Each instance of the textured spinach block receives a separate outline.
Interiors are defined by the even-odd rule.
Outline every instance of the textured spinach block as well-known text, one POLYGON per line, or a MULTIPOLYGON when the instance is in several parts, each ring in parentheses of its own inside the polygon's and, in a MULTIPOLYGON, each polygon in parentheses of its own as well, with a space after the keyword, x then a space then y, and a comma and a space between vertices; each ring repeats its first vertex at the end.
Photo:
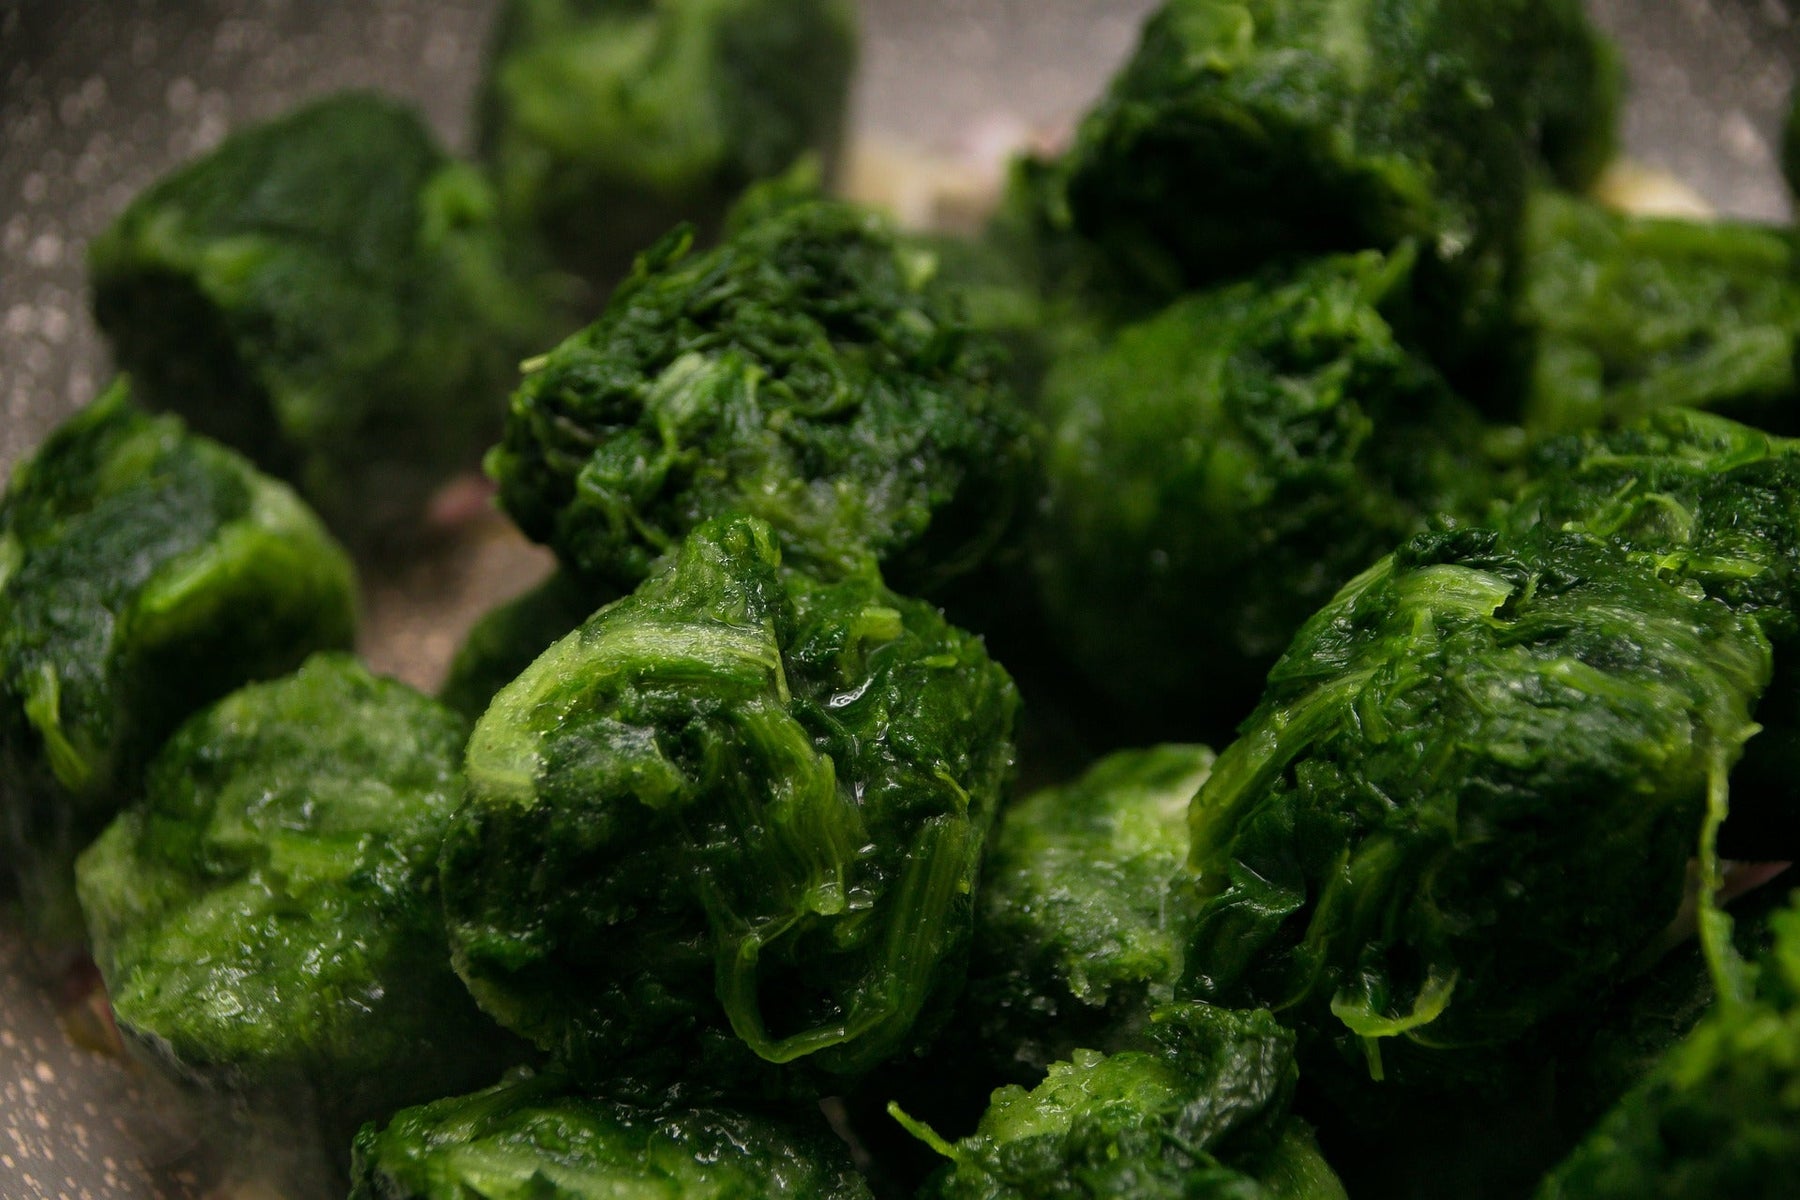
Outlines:
POLYGON ((751 182, 777 174, 809 152, 834 161, 846 123, 848 87, 856 59, 857 17, 850 0, 509 0, 500 15, 477 107, 478 139, 508 220, 541 234, 564 267, 606 284, 629 269, 633 256, 681 220, 716 232, 730 203, 751 182))
POLYGON ((1776 675, 1755 715, 1760 729, 1734 773, 1734 802, 1719 845, 1729 857, 1758 861, 1791 860, 1800 850, 1800 804, 1794 791, 1800 775, 1800 441, 1772 436, 1727 419, 1692 410, 1666 409, 1622 429, 1549 440, 1539 447, 1526 468, 1534 481, 1508 510, 1505 520, 1512 530, 1578 528, 1599 536, 1665 576, 1681 579, 1757 623, 1776 649, 1776 675))
POLYGON ((1536 344, 1525 415, 1526 425, 1541 434, 1625 423, 1658 407, 1701 407, 1769 427, 1800 428, 1800 388, 1796 385, 1795 360, 1800 343, 1800 275, 1795 268, 1792 239, 1785 231, 1738 223, 1636 217, 1614 214, 1565 193, 1536 192, 1529 207, 1521 300, 1523 323, 1535 332, 1536 344))
POLYGON ((1504 511, 1504 526, 1515 535, 1542 529, 1578 529, 1603 538, 1663 572, 1698 584, 1708 596, 1757 619, 1774 640, 1785 642, 1800 624, 1800 441, 1767 433, 1732 420, 1693 410, 1669 409, 1619 429, 1552 439, 1536 447, 1525 469, 1531 481, 1504 511))
POLYGON ((163 178, 137 197, 89 249, 94 311, 122 367, 134 373, 147 404, 174 411, 293 484, 340 530, 379 529, 414 514, 427 492, 449 472, 474 462, 499 429, 518 361, 554 338, 560 326, 523 254, 502 236, 489 187, 473 168, 451 161, 413 111, 373 95, 348 92, 236 133, 211 153, 163 178))
POLYGON ((143 766, 184 717, 246 681, 285 673, 316 649, 348 648, 355 632, 355 582, 351 564, 315 518, 288 488, 260 474, 238 455, 186 431, 176 417, 151 417, 132 404, 123 380, 52 434, 33 457, 17 465, 0 506, 0 854, 17 873, 28 921, 49 940, 78 939, 82 928, 73 890, 73 858, 137 791, 143 766))
POLYGON ((1370 1073, 1426 1086, 1462 1087, 1528 1061, 1516 1048, 1559 1020, 1586 1020, 1596 999, 1655 948, 1682 904, 1689 862, 1724 806, 1727 775, 1755 727, 1750 716, 1772 673, 1771 648, 1758 623, 1592 534, 1543 528, 1514 538, 1475 528, 1417 536, 1354 581, 1305 625, 1271 673, 1262 703, 1218 761, 1191 808, 1192 860, 1201 905, 1186 959, 1183 992, 1222 1003, 1270 1005, 1309 1036, 1316 1060, 1352 1071, 1363 1054, 1370 1073))
POLYGON ((367 1125, 356 1139, 351 1200, 606 1200, 637 1196, 679 1200, 868 1200, 869 1190, 851 1167, 846 1149, 820 1124, 816 1131, 777 1116, 695 1104, 675 1095, 654 1106, 586 1095, 552 1074, 510 1080, 472 1095, 444 1099, 397 1113, 383 1129, 367 1125))
POLYGON ((472 721, 480 717, 496 693, 523 672, 545 650, 592 615, 602 604, 617 597, 615 590, 590 584, 566 571, 557 571, 532 590, 486 614, 470 631, 452 660, 438 699, 472 721))
POLYGON ((1791 906, 1773 917, 1774 946, 1759 964, 1753 988, 1741 993, 1724 986, 1716 1005, 1600 1123, 1577 1150, 1546 1179, 1537 1193, 1539 1200, 1695 1200, 1727 1196, 1774 1200, 1791 1195, 1800 1177, 1800 913, 1791 906))
POLYGON ((1254 705, 1263 674, 1303 621, 1349 579, 1439 513, 1478 514, 1498 482, 1482 459, 1483 424, 1427 364, 1401 347, 1377 307, 1405 275, 1407 259, 1370 253, 1317 260, 1298 270, 1192 295, 1091 351, 1070 353, 1053 365, 1044 390, 1046 500, 1036 533, 1035 567, 1052 627, 1095 688, 1157 735, 1230 727, 1254 705))
POLYGON ((1320 1154, 1308 1127, 1288 1114, 1297 1077, 1293 1035, 1265 1011, 1242 1012, 1184 1003, 1154 1010, 1137 1046, 1108 1055, 1082 1050, 1050 1067, 1047 1079, 1029 1092, 1014 1085, 997 1090, 975 1133, 951 1145, 895 1110, 895 1115, 952 1161, 921 1193, 936 1200, 1055 1200, 1129 1196, 1143 1200, 1343 1200, 1344 1188, 1320 1154))
POLYGON ((1410 238, 1423 248, 1421 291, 1433 319, 1436 349, 1453 359, 1502 332, 1526 182, 1540 147, 1577 179, 1605 157, 1612 116, 1610 58, 1572 0, 1168 0, 1146 24, 1138 50, 1082 125, 1067 160, 1067 199, 1075 227, 1151 285, 1170 291, 1256 268, 1274 259, 1344 250, 1389 249, 1410 238))
POLYGON ((869 211, 817 200, 784 205, 708 253, 690 254, 688 239, 675 235, 647 254, 597 322, 533 363, 512 402, 504 440, 488 458, 504 506, 529 536, 551 545, 570 568, 630 587, 692 528, 708 518, 741 511, 769 521, 790 564, 835 576, 877 559, 894 586, 915 592, 973 569, 1010 532, 1031 482, 1027 422, 999 378, 995 349, 968 328, 953 300, 934 282, 934 258, 869 211))
POLYGON ((1079 1048, 1104 1048, 1142 1024, 1151 1006, 1172 1000, 1184 949, 1183 893, 1169 885, 1185 871, 1188 849, 1187 813, 1189 802, 1210 770, 1215 754, 1205 746, 1167 745, 1114 753, 1065 786, 1045 789, 1005 809, 983 871, 968 992, 959 1022, 977 1024, 977 1042, 1012 1075, 1041 1071, 1079 1048))
POLYGON ((629 597, 607 607, 548 651, 497 696, 468 742, 469 801, 445 845, 441 874, 457 969, 486 1010, 584 1072, 684 1073, 701 1061, 713 1077, 801 1059, 831 1074, 855 1074, 916 1043, 941 1020, 961 981, 980 854, 1011 765, 1016 691, 976 638, 948 626, 935 608, 892 594, 871 574, 827 584, 781 568, 773 530, 742 516, 705 523, 629 597))
POLYGON ((80 859, 78 888, 120 1030, 149 1056, 184 1078, 257 1096, 285 1112, 315 1119, 327 1146, 339 1156, 362 1121, 484 1081, 530 1052, 481 1014, 451 969, 436 885, 437 849, 461 793, 458 764, 467 729, 460 717, 402 684, 374 677, 348 655, 317 655, 290 677, 242 688, 184 724, 150 767, 143 802, 122 814, 80 859))

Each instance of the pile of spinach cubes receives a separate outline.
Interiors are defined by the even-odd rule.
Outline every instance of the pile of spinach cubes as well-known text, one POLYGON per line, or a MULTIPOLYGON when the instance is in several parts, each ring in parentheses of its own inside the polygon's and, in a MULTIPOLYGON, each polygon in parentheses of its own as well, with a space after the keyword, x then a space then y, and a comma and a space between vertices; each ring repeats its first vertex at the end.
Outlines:
POLYGON ((37 942, 93 954, 127 1048, 264 1136, 272 1125, 354 1200, 596 1200, 603 1197, 1211 1198, 1788 1196, 1800 1191, 1800 915, 1781 867, 1800 851, 1800 273, 1791 229, 1624 215, 1587 196, 1614 153, 1621 68, 1572 0, 1168 0, 1062 152, 1022 158, 978 237, 918 233, 834 195, 858 25, 849 0, 510 0, 477 98, 478 157, 450 156, 408 108, 370 93, 339 94, 246 130, 144 191, 91 246, 94 312, 125 375, 14 470, 0 510, 0 828, 10 901, 37 942), (415 539, 433 491, 483 454, 501 509, 560 563, 551 579, 475 627, 434 699, 357 661, 355 568, 415 539))

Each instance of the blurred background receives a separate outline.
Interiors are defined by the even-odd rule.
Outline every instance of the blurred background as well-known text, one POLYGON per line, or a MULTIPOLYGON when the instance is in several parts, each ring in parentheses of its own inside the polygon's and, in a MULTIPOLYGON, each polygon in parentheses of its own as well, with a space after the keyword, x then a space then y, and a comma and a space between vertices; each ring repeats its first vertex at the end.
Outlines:
MULTIPOLYGON (((216 144, 234 125, 280 113, 305 97, 352 85, 375 87, 416 101, 453 148, 467 148, 469 101, 495 3, 479 0, 0 0, 0 477, 63 416, 93 397, 110 370, 86 309, 84 245, 151 179, 216 144)), ((856 96, 851 182, 860 193, 886 196, 912 221, 945 216, 931 207, 964 184, 972 205, 1013 146, 1057 137, 1081 113, 1134 42, 1137 23, 1154 0, 864 0, 865 43, 856 96)), ((0 1195, 10 1200, 136 1200, 202 1196, 268 1200, 272 1191, 223 1190, 191 1116, 118 1061, 83 1049, 67 1035, 69 1005, 28 968, 22 947, 0 927, 0 1195)), ((1680 181, 1705 205, 1724 214, 1773 221, 1788 217, 1774 146, 1800 57, 1800 3, 1795 0, 1592 0, 1593 14, 1622 46, 1632 82, 1623 135, 1629 156, 1680 181)), ((460 589, 461 579, 426 574, 371 602, 372 641, 398 665, 436 651, 407 637, 449 639, 443 616, 420 599, 460 589)), ((532 560, 507 559, 500 567, 516 591, 532 560)))

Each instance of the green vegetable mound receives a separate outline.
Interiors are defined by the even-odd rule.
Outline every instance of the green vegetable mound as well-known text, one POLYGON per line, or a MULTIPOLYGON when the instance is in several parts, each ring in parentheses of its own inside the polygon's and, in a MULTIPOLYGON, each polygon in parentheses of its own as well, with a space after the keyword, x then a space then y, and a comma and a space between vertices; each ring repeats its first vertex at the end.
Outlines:
POLYGON ((481 1082, 527 1051, 480 1013, 450 968, 436 885, 436 860, 442 835, 461 797, 457 765, 467 728, 458 716, 404 685, 373 677, 351 657, 318 655, 290 677, 241 689, 185 724, 150 767, 143 802, 120 816, 79 860, 79 889, 95 952, 122 1032, 183 1076, 276 1096, 283 1110, 312 1112, 329 1145, 342 1146, 363 1120, 481 1082))
POLYGON ((80 938, 81 926, 72 886, 74 857, 136 791, 143 766, 184 717, 244 682, 288 672, 315 649, 348 648, 355 632, 355 580, 349 560, 295 495, 219 445, 189 434, 175 417, 151 417, 133 405, 123 380, 57 430, 30 459, 17 465, 0 506, 0 853, 18 873, 26 915, 37 933, 52 940, 80 938))
POLYGON ((818 201, 786 205, 709 253, 690 255, 686 236, 672 236, 647 253, 596 323, 533 363, 512 404, 504 440, 488 459, 504 506, 530 537, 549 543, 573 569, 629 588, 644 576, 654 560, 707 518, 741 511, 769 522, 789 563, 835 577, 877 561, 895 585, 916 593, 971 569, 1011 530, 1030 481, 1025 419, 998 378, 995 357, 933 280, 935 260, 872 213, 842 203, 818 201))
POLYGON ((1044 390, 1047 492, 1036 534, 1035 565, 1052 627, 1093 685, 1142 725, 1165 735, 1229 726, 1253 704, 1264 673, 1303 621, 1351 577, 1439 513, 1478 513, 1497 484, 1481 458, 1482 423, 1428 365, 1402 348, 1377 308, 1407 271, 1407 259, 1370 253, 1319 260, 1293 272, 1190 295, 1094 351, 1071 353, 1054 364, 1044 390))
POLYGON ((924 1128, 916 1131, 953 1161, 922 1193, 931 1200, 1081 1200, 1128 1196, 1141 1200, 1343 1200, 1345 1190, 1320 1156, 1309 1129, 1288 1115, 1296 1080, 1293 1035, 1265 1011, 1240 1012, 1187 1003, 1153 1011, 1137 1048, 1106 1055, 1079 1049, 1069 1061, 1052 1064, 1045 1082, 1028 1092, 1014 1085, 997 1090, 974 1135, 949 1145, 924 1128))
POLYGON ((1355 1059, 1360 1041, 1371 1073, 1434 1086, 1490 1075, 1536 1027, 1589 1004, 1654 946, 1681 906, 1689 857, 1700 849, 1703 824, 1724 810, 1726 776, 1755 728, 1750 715, 1771 674, 1771 647, 1757 623, 1589 534, 1548 529, 1515 537, 1474 529, 1417 536, 1354 581, 1305 625, 1271 673, 1266 694, 1193 802, 1191 859, 1202 904, 1189 948, 1184 989, 1220 1003, 1264 1003, 1355 1059))
POLYGON ((1612 213, 1566 194, 1541 191, 1530 200, 1520 300, 1523 321, 1536 330, 1536 351, 1526 399, 1525 423, 1534 433, 1545 434, 1624 424, 1659 407, 1701 407, 1771 428, 1800 428, 1800 395, 1794 361, 1800 346, 1800 285, 1790 232, 1740 223, 1635 217, 1612 213))
POLYGON ((822 1129, 815 1133, 760 1114, 692 1105, 675 1096, 653 1106, 585 1096, 552 1074, 511 1080, 473 1095, 448 1098, 397 1113, 383 1130, 368 1125, 357 1138, 350 1200, 607 1200, 625 1197, 655 1197, 659 1200, 869 1200, 867 1187, 851 1168, 845 1148, 822 1129))
POLYGON ((1423 342, 1440 362, 1473 381, 1469 363, 1490 367, 1513 335, 1508 313, 1527 181, 1541 168, 1574 187, 1586 187, 1611 154, 1620 83, 1616 59, 1575 0, 1168 0, 1147 20, 1138 49, 1085 120, 1062 166, 1072 225, 1123 271, 1164 296, 1281 261, 1340 251, 1391 250, 1410 240, 1421 250, 1418 289, 1423 342))
POLYGON ((451 471, 474 462, 499 427, 518 361, 553 336, 558 325, 542 279, 533 278, 497 222, 494 198, 478 172, 447 157, 413 111, 371 94, 347 92, 234 134, 212 152, 150 186, 90 246, 94 315, 151 406, 174 411, 296 486, 338 529, 361 533, 414 517, 426 494, 451 471))
POLYGON ((1729 857, 1761 861, 1791 860, 1800 850, 1800 818, 1789 798, 1800 767, 1800 579, 1800 442, 1768 434, 1721 417, 1686 409, 1665 409, 1627 427, 1552 440, 1539 447, 1528 469, 1533 480, 1510 507, 1505 520, 1512 530, 1582 528, 1632 555, 1646 568, 1683 580, 1756 623, 1776 648, 1776 674, 1755 714, 1760 729, 1734 773, 1734 801, 1719 844, 1729 857))
POLYGON ((856 7, 847 0, 512 0, 503 8, 477 108, 478 139, 508 220, 543 237, 564 266, 606 284, 631 266, 631 255, 682 220, 716 232, 731 202, 752 182, 778 174, 809 152, 834 161, 843 130, 857 41, 856 7))
POLYGON ((1732 420, 1688 409, 1661 410, 1624 428, 1553 439, 1537 447, 1528 466, 1529 483, 1505 511, 1504 525, 1515 534, 1542 529, 1585 529, 1661 572, 1695 583, 1710 597, 1757 620, 1774 641, 1783 642, 1800 632, 1800 441, 1771 435, 1732 420))
POLYGON ((1491 323, 1507 275, 1506 250, 1523 198, 1525 148, 1483 87, 1467 42, 1503 31, 1475 27, 1489 5, 1454 6, 1430 0, 1383 4, 1376 14, 1349 0, 1169 0, 1146 23, 1138 50, 1083 122, 1066 160, 1067 200, 1075 228, 1165 295, 1257 269, 1275 260, 1348 250, 1391 249, 1412 238, 1425 247, 1453 306, 1491 323))
POLYGON ((496 697, 468 742, 469 801, 445 846, 441 873, 457 969, 486 1010, 584 1072, 682 1073, 703 1059, 712 1074, 803 1059, 828 1073, 855 1074, 916 1043, 941 1020, 961 980, 980 853, 1011 767, 1015 688, 975 638, 947 625, 936 609, 892 594, 871 574, 827 584, 782 568, 773 530, 759 519, 735 517, 705 523, 630 596, 607 607, 548 651, 496 697))
POLYGON ((1746 994, 1726 993, 1641 1085, 1629 1093, 1537 1191, 1538 1200, 1709 1200, 1715 1196, 1770 1200, 1791 1195, 1800 1173, 1800 910, 1791 905, 1773 917, 1774 945, 1757 969, 1755 987, 1746 994))
POLYGON ((1190 800, 1211 769, 1215 754, 1205 746, 1165 745, 1110 754, 1066 786, 1047 788, 1005 809, 983 872, 964 1017, 979 1023, 979 1043, 989 1057, 1040 1072, 1078 1047, 1100 1047, 1142 1025, 1150 1006, 1169 1001, 1181 973, 1185 918, 1170 884, 1185 871, 1188 849, 1187 813, 1190 800))

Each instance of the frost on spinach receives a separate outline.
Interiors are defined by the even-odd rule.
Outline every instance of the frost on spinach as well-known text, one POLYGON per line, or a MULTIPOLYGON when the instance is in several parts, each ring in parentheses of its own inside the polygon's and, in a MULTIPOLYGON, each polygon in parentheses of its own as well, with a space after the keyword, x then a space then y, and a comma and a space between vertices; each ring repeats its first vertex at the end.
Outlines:
POLYGON ((1190 811, 1199 902, 1183 989, 1218 1003, 1265 1005, 1375 1075, 1442 1087, 1492 1075, 1541 1025, 1582 1011, 1654 947, 1682 904, 1689 861, 1725 804, 1726 778, 1755 727, 1751 715, 1772 673, 1772 651, 1759 623, 1588 533, 1543 528, 1510 537, 1482 528, 1419 535, 1355 580, 1303 627, 1271 673, 1262 703, 1219 759, 1190 811))
POLYGON ((461 796, 458 762, 468 728, 460 717, 401 683, 376 678, 348 655, 318 655, 289 677, 240 689, 186 723, 151 765, 142 802, 123 813, 79 860, 79 893, 119 1027, 149 1055, 182 1076, 312 1120, 336 1155, 361 1122, 456 1089, 477 1086, 530 1051, 482 1015, 451 969, 436 881, 438 846, 461 796))
POLYGON ((891 593, 871 574, 825 583, 781 567, 774 531, 760 520, 736 516, 702 524, 632 595, 601 610, 500 692, 472 733, 467 754, 470 799, 446 844, 441 870, 457 969, 484 1007, 505 1025, 566 1058, 581 1074, 682 1072, 702 1060, 715 1080, 799 1061, 833 1075, 854 1075, 923 1040, 944 1018, 962 979, 979 857, 1011 766, 1016 691, 976 638, 947 625, 936 609, 891 593))
POLYGON ((348 648, 355 631, 355 583, 351 563, 290 489, 259 473, 237 455, 189 432, 173 416, 152 417, 134 405, 122 381, 68 421, 16 469, 0 505, 0 849, 17 875, 29 925, 48 940, 78 939, 82 929, 73 891, 73 858, 137 792, 144 765, 183 718, 242 683, 287 672, 314 650, 348 648))
POLYGON ((344 93, 237 132, 209 153, 144 190, 90 247, 93 308, 121 366, 135 376, 146 404, 173 411, 296 486, 338 530, 377 533, 416 515, 430 489, 456 469, 472 466, 500 426, 519 361, 559 333, 554 293, 528 254, 501 232, 490 187, 475 169, 449 158, 414 111, 370 93, 344 93))
POLYGON ((367 1126, 356 1139, 351 1200, 570 1200, 607 1200, 627 1196, 654 1196, 661 1200, 710 1200, 722 1196, 779 1200, 869 1200, 869 1190, 851 1166, 846 1148, 829 1133, 816 1111, 810 1114, 817 1129, 780 1115, 695 1103, 678 1094, 653 1105, 584 1093, 553 1073, 510 1080, 472 1095, 446 1098, 398 1113, 381 1128, 367 1126))
POLYGON ((752 182, 778 174, 808 153, 834 161, 847 119, 849 82, 856 59, 857 9, 847 0, 512 0, 501 10, 477 108, 478 140, 508 222, 541 236, 561 265, 605 286, 625 272, 637 252, 684 220, 715 233, 736 196, 752 182))

